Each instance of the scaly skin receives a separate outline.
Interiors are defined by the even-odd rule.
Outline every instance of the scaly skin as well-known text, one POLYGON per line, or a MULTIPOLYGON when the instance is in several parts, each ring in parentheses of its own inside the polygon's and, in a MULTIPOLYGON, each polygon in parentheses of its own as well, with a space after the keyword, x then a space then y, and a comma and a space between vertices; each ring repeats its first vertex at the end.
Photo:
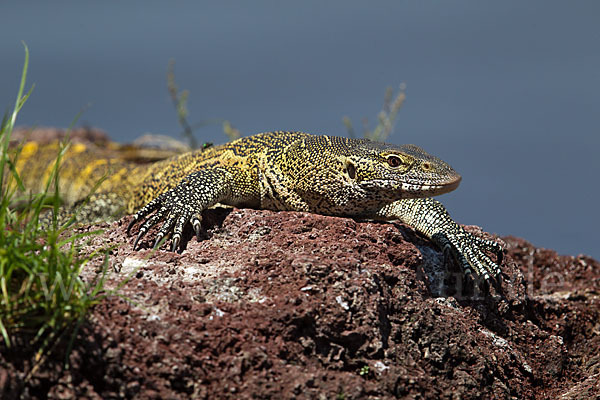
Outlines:
POLYGON ((263 209, 305 211, 320 214, 403 221, 433 241, 442 249, 451 253, 467 274, 473 273, 486 280, 491 280, 500 274, 500 267, 486 255, 485 251, 493 251, 501 261, 502 250, 498 244, 473 236, 452 220, 442 204, 428 197, 448 192, 457 188, 461 178, 448 164, 413 145, 396 146, 382 143, 328 136, 317 136, 296 132, 271 132, 248 137, 202 152, 190 153, 156 164, 129 205, 131 211, 145 204, 134 216, 128 228, 132 228, 138 221, 142 221, 134 247, 151 227, 164 220, 155 241, 155 248, 167 235, 172 235, 172 251, 178 250, 184 225, 190 221, 198 234, 201 223, 201 211, 217 203, 263 209))
MULTIPOLYGON (((112 217, 119 217, 125 214, 132 195, 133 188, 140 184, 148 172, 150 162, 167 158, 181 153, 186 147, 177 142, 153 135, 147 135, 142 138, 148 145, 129 144, 123 145, 117 143, 73 142, 65 150, 61 160, 59 191, 65 206, 66 214, 91 193, 96 184, 101 183, 92 195, 90 204, 79 210, 77 219, 82 222, 91 222, 112 217)), ((15 166, 28 192, 38 193, 43 191, 62 146, 59 141, 53 141, 46 144, 41 144, 35 141, 28 141, 23 144, 16 158, 15 166)))
POLYGON ((93 185, 94 180, 106 173, 108 177, 95 195, 106 202, 108 196, 116 197, 129 214, 137 210, 128 228, 128 232, 136 223, 141 222, 134 248, 151 227, 163 221, 155 242, 156 248, 164 237, 172 236, 171 250, 179 249, 184 226, 189 222, 199 234, 202 211, 218 203, 234 206, 274 210, 306 211, 321 214, 385 220, 401 220, 423 234, 456 259, 467 275, 473 273, 480 278, 494 282, 501 272, 499 267, 485 252, 495 252, 501 262, 502 249, 497 243, 474 236, 453 221, 441 203, 429 197, 455 190, 461 178, 448 164, 413 145, 398 146, 370 141, 327 136, 316 136, 298 132, 270 132, 239 139, 223 145, 184 154, 148 165, 134 165, 116 157, 108 159, 102 155, 65 158, 78 173, 69 178, 78 184, 71 188, 71 193, 79 193, 93 185), (86 160, 87 165, 79 165, 79 159, 86 160))

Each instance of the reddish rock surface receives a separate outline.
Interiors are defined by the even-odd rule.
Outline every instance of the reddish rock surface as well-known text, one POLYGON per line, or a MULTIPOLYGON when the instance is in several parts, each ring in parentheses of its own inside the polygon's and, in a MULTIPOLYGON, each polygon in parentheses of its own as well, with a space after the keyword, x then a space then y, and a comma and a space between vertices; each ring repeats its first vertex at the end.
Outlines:
MULTIPOLYGON (((441 283, 444 258, 430 243, 402 224, 366 222, 294 212, 216 209, 205 212, 206 237, 200 242, 190 236, 184 253, 131 251, 133 239, 124 233, 130 216, 104 227, 106 232, 94 238, 87 251, 100 246, 113 245, 108 286, 113 288, 128 275, 128 283, 97 306, 76 339, 68 370, 63 370, 62 346, 28 382, 23 381, 34 357, 27 347, 2 352, 0 359, 0 398, 37 397, 64 398, 305 398, 350 399, 364 398, 455 399, 577 399, 600 398, 600 263, 590 258, 558 256, 554 251, 539 249, 520 239, 507 237, 502 293, 485 296, 441 283)), ((99 260, 84 271, 84 278, 90 279, 98 272, 99 260)), ((149 247, 152 231, 143 246, 149 247)), ((79 228, 83 232, 98 226, 79 228)))

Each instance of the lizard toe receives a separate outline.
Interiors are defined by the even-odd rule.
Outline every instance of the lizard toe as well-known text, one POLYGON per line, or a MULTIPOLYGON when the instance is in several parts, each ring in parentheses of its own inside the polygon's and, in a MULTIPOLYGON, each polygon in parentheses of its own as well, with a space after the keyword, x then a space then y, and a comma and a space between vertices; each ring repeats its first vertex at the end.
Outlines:
POLYGON ((173 242, 171 247, 171 251, 177 251, 183 234, 183 229, 185 225, 190 219, 193 212, 186 209, 176 220, 174 225, 173 236, 173 242))
POLYGON ((157 235, 154 245, 154 249, 159 248, 162 243, 162 239, 171 235, 172 231, 177 219, 177 215, 172 213, 167 218, 161 227, 157 235))
POLYGON ((139 242, 145 234, 146 232, 146 230, 142 227, 139 232, 134 242, 133 246, 133 250, 136 250, 137 246, 139 242))
POLYGON ((496 254, 496 264, 501 265, 503 258, 504 254, 504 250, 500 244, 496 242, 491 240, 487 240, 476 236, 474 236, 475 240, 478 242, 479 246, 486 251, 496 254))
POLYGON ((167 211, 165 208, 161 208, 154 214, 148 219, 144 222, 140 228, 139 233, 135 240, 133 248, 136 249, 138 243, 147 232, 163 218, 163 216, 167 211))
POLYGON ((173 234, 171 249, 172 252, 176 252, 178 249, 180 243, 181 235, 177 233, 173 234))
POLYGON ((200 214, 196 213, 192 218, 191 222, 194 230, 195 232, 196 238, 199 242, 201 239, 201 229, 202 227, 201 222, 202 218, 200 214))
POLYGON ((126 231, 128 235, 131 229, 137 222, 142 220, 156 210, 160 208, 162 201, 162 196, 159 197, 150 202, 135 213, 132 219, 128 225, 126 231))

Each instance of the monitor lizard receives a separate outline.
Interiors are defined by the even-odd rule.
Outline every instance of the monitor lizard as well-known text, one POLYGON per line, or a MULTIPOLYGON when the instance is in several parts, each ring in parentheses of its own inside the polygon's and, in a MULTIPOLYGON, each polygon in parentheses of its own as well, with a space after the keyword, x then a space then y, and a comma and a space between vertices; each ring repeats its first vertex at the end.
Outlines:
MULTIPOLYGON (((441 203, 431 197, 457 189, 461 176, 446 163, 414 145, 395 145, 367 140, 293 132, 278 131, 258 134, 206 149, 189 152, 149 164, 134 164, 120 157, 101 152, 91 152, 76 145, 66 154, 61 174, 62 180, 67 179, 62 188, 68 195, 67 203, 75 203, 103 176, 107 177, 97 189, 90 204, 100 213, 109 207, 112 214, 135 213, 127 229, 128 234, 139 221, 139 231, 133 245, 134 250, 150 228, 162 222, 153 246, 157 248, 165 237, 171 237, 171 251, 180 251, 183 227, 190 222, 199 238, 202 211, 216 204, 280 211, 300 211, 361 219, 400 220, 428 238, 447 254, 451 254, 467 275, 495 283, 500 275, 503 250, 496 242, 481 238, 468 232, 454 221, 441 203), (496 253, 497 261, 492 260, 487 252, 496 253)), ((24 169, 30 157, 43 158, 25 147, 17 168, 24 169)))

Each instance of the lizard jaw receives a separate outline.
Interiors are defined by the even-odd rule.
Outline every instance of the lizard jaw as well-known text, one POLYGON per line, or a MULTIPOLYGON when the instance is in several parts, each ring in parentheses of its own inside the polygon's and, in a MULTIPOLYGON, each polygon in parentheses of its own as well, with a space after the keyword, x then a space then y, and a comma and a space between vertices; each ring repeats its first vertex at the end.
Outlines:
POLYGON ((445 182, 428 184, 418 183, 401 183, 400 190, 406 195, 402 197, 412 197, 416 198, 421 197, 431 197, 447 193, 453 191, 459 186, 462 178, 457 174, 445 182))
POLYGON ((450 192, 454 190, 459 186, 462 179, 463 178, 459 175, 455 175, 457 176, 452 180, 445 184, 436 186, 435 189, 435 195, 443 194, 446 193, 450 192))

